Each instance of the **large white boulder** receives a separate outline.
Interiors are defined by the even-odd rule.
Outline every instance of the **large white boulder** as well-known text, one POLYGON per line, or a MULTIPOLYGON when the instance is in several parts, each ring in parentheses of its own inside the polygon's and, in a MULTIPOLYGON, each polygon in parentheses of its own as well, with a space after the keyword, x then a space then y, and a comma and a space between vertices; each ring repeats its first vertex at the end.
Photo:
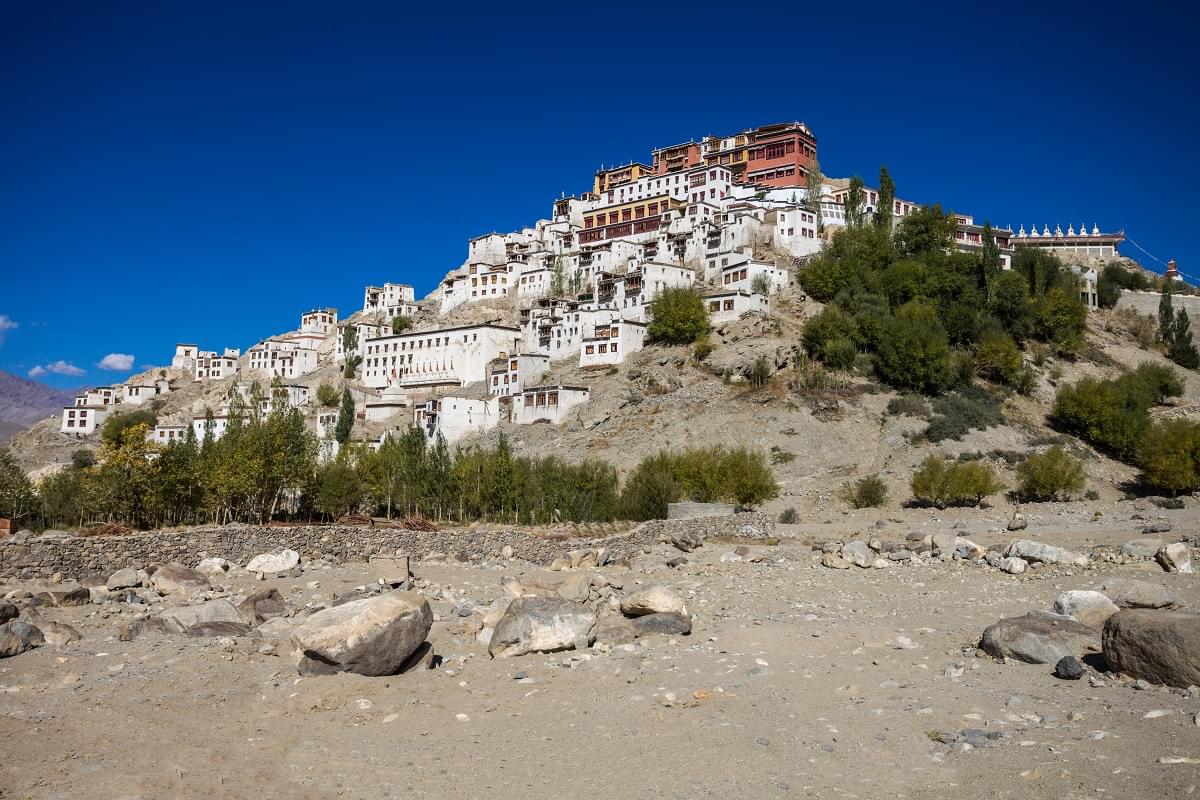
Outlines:
POLYGON ((1090 627, 1102 628, 1107 619, 1120 609, 1101 591, 1072 590, 1061 593, 1052 606, 1054 613, 1070 617, 1090 627))
POLYGON ((639 616, 657 613, 674 613, 687 615, 687 611, 683 597, 674 590, 662 585, 652 585, 629 594, 623 598, 620 603, 621 612, 628 616, 639 616))
POLYGON ((588 647, 595 639, 596 615, 585 606, 560 598, 521 597, 513 599, 496 625, 489 642, 489 653, 496 658, 519 656, 535 652, 551 652, 575 648, 580 649, 588 647))
POLYGON ((299 669, 302 674, 324 674, 347 672, 368 676, 394 675, 412 654, 424 643, 432 624, 432 611, 426 599, 418 593, 396 591, 378 596, 350 602, 317 612, 293 630, 291 639, 301 654, 299 669))
POLYGON ((296 550, 284 549, 277 552, 260 554, 251 559, 246 566, 247 571, 268 575, 272 575, 289 571, 298 565, 300 557, 296 550))

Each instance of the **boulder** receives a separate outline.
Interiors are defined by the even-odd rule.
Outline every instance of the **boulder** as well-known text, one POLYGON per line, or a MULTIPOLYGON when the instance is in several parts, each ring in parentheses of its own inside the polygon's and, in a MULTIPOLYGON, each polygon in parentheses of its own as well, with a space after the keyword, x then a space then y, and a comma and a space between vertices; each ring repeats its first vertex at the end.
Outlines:
POLYGON ((589 597, 592 584, 592 575, 588 573, 571 574, 556 587, 556 594, 563 599, 578 603, 586 602, 589 597))
POLYGON ((1070 617, 1090 627, 1101 629, 1107 619, 1120 609, 1104 594, 1098 591, 1072 590, 1061 593, 1053 605, 1053 613, 1070 617))
POLYGON ((150 578, 150 585, 159 595, 181 594, 209 588, 209 583, 206 577, 197 571, 176 562, 172 562, 165 565, 156 570, 150 578))
POLYGON ((630 621, 637 637, 655 634, 666 635, 690 635, 692 626, 690 617, 683 614, 671 613, 656 613, 634 618, 630 621))
POLYGON ((239 604, 238 608, 245 620, 251 623, 260 623, 272 618, 284 615, 287 611, 286 601, 276 588, 266 588, 253 593, 239 604))
POLYGON ((1155 609, 1172 607, 1178 605, 1178 599, 1164 587, 1150 582, 1131 579, 1112 578, 1105 581, 1101 586, 1101 590, 1120 608, 1146 608, 1155 609))
POLYGON ((1152 523, 1143 527, 1141 533, 1144 535, 1149 535, 1167 533, 1172 530, 1172 526, 1169 522, 1158 522, 1152 523))
POLYGON ((512 601, 495 627, 489 645, 489 654, 496 658, 513 657, 535 652, 550 652, 574 648, 583 649, 595 640, 596 615, 585 607, 567 600, 551 598, 530 598, 522 597, 512 601))
POLYGON ((82 639, 81 635, 76 629, 69 625, 61 623, 50 623, 42 628, 45 643, 52 646, 62 646, 75 641, 82 639))
POLYGON ((203 623, 224 622, 242 622, 237 609, 229 600, 218 599, 211 601, 169 609, 161 613, 150 621, 151 627, 165 633, 185 633, 189 628, 203 623))
POLYGON ((827 552, 822 554, 821 564, 827 568, 843 570, 848 569, 853 565, 851 563, 835 553, 827 552))
POLYGON ((4 658, 14 656, 44 644, 45 640, 40 629, 23 621, 15 620, 0 625, 0 658, 4 658))
POLYGON ((59 606, 68 607, 82 606, 90 603, 92 598, 92 593, 88 588, 82 587, 78 587, 64 593, 51 592, 55 597, 55 604, 59 606))
POLYGON ((126 568, 117 571, 110 575, 106 582, 106 588, 111 591, 115 591, 120 589, 135 588, 141 586, 141 580, 136 569, 130 568, 126 568))
POLYGON ((652 585, 627 595, 620 601, 620 611, 627 616, 640 616, 658 613, 675 613, 686 614, 687 612, 683 597, 677 592, 667 587, 660 585, 652 585))
POLYGON ((6 623, 18 617, 20 613, 18 608, 13 603, 3 602, 0 605, 0 624, 6 623))
POLYGON ((1021 558, 1010 556, 1002 559, 999 563, 999 568, 1009 574, 1023 574, 1028 568, 1028 562, 1021 558))
POLYGON ((1032 612, 1020 617, 1003 619, 990 626, 984 632, 978 647, 994 657, 1040 664, 1055 664, 1065 656, 1081 656, 1087 652, 1100 650, 1100 637, 1098 631, 1068 617, 1042 612, 1032 612))
POLYGON ((1162 540, 1154 538, 1140 539, 1128 541, 1121 546, 1121 553, 1127 556, 1139 558, 1153 558, 1164 545, 1162 540))
POLYGON ((1065 656, 1056 663, 1054 672, 1055 676, 1065 680, 1079 680, 1086 673, 1083 665, 1078 659, 1073 656, 1065 656))
POLYGON ((284 639, 289 638, 295 627, 295 623, 290 619, 283 617, 275 617, 259 625, 255 630, 260 636, 270 639, 284 639))
POLYGON ((1013 532, 1025 530, 1028 526, 1028 522, 1025 516, 1019 513, 1015 513, 1007 525, 1007 530, 1013 532))
POLYGON ((298 668, 301 674, 329 674, 337 672, 349 672, 366 676, 394 675, 424 642, 432 624, 432 612, 426 598, 414 592, 393 591, 386 594, 350 602, 315 613, 293 630, 291 639, 302 655, 298 668))
POLYGON ((232 563, 222 558, 212 557, 203 559, 196 567, 196 571, 210 579, 222 576, 230 570, 232 563))
POLYGON ((290 571, 298 565, 300 557, 296 550, 284 549, 277 552, 261 554, 254 557, 246 564, 246 571, 268 575, 272 575, 290 571))
POLYGON ((848 542, 841 548, 841 558, 858 567, 867 568, 871 567, 875 560, 876 556, 867 543, 860 540, 848 542))
POLYGON ((1019 557, 1029 561, 1054 564, 1059 563, 1081 566, 1086 566, 1089 560, 1087 556, 1074 553, 1066 549, 1029 540, 1019 540, 1009 544, 1004 551, 1005 557, 1019 557))
POLYGON ((188 627, 185 631, 186 635, 196 637, 232 637, 252 635, 257 635, 253 628, 248 624, 241 622, 216 621, 212 622, 204 622, 188 627))
POLYGON ((1163 546, 1156 554, 1156 558, 1160 565, 1168 572, 1193 573, 1190 550, 1187 544, 1183 542, 1177 542, 1163 546))
POLYGON ((933 534, 930 539, 930 543, 936 553, 946 555, 953 553, 959 537, 953 533, 942 532, 933 534))
POLYGON ((670 534, 669 542, 678 549, 684 552, 691 552, 703 546, 703 537, 699 534, 693 531, 682 531, 670 534))
POLYGON ((1103 632, 1103 651, 1106 662, 1111 669, 1154 683, 1184 688, 1200 684, 1200 615, 1171 611, 1140 609, 1122 610, 1108 619, 1103 632))

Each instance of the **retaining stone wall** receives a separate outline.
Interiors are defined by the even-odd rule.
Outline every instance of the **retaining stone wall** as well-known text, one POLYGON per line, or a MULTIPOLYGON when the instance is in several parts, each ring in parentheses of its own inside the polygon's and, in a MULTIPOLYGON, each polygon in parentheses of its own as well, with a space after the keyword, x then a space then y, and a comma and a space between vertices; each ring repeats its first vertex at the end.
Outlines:
POLYGON ((747 535, 749 524, 762 536, 770 535, 774 527, 773 520, 765 514, 749 513, 700 519, 648 521, 627 532, 596 538, 579 538, 517 530, 457 529, 434 532, 417 532, 383 528, 318 526, 283 528, 235 525, 191 528, 174 531, 152 531, 117 537, 32 538, 27 541, 0 541, 0 578, 43 578, 59 572, 68 577, 106 576, 121 568, 176 561, 192 567, 205 557, 219 557, 243 565, 256 555, 285 547, 294 550, 306 558, 329 556, 344 561, 365 561, 372 555, 400 551, 419 559, 435 551, 469 557, 478 555, 496 557, 505 546, 511 546, 516 557, 544 565, 574 549, 605 546, 617 557, 629 555, 656 543, 674 531, 691 530, 708 537, 747 535))

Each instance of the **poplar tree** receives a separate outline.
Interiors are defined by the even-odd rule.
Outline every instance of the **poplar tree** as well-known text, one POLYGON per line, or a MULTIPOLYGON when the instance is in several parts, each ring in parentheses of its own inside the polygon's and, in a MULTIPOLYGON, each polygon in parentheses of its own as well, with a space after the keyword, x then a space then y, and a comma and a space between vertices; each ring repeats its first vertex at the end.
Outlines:
POLYGON ((352 324, 346 324, 343 334, 344 372, 344 378, 351 379, 355 377, 355 373, 361 358, 357 355, 358 335, 356 326, 352 324))
POLYGON ((844 212, 847 227, 854 228, 861 227, 863 220, 863 190, 864 184, 861 176, 853 176, 850 181, 849 188, 844 203, 844 212))
POLYGON ((1163 283, 1158 312, 1159 330, 1159 339, 1168 349, 1172 346, 1174 339, 1174 314, 1172 298, 1171 299, 1172 289, 1169 280, 1163 283))
POLYGON ((1177 313, 1172 329, 1172 338, 1168 355, 1170 359, 1180 366, 1189 369, 1197 369, 1200 365, 1200 354, 1193 342, 1192 333, 1190 329, 1190 320, 1185 310, 1181 308, 1177 313))
POLYGON ((895 185, 886 167, 881 165, 879 176, 879 194, 875 220, 876 225, 891 234, 895 197, 895 185))
POLYGON ((339 413, 335 427, 334 438, 340 445, 344 445, 350 438, 353 427, 355 414, 355 404, 349 388, 344 388, 339 413))
POLYGON ((981 272, 989 303, 993 300, 996 280, 1002 268, 1002 264, 1000 250, 996 242, 994 234, 989 222, 985 221, 982 234, 981 272))

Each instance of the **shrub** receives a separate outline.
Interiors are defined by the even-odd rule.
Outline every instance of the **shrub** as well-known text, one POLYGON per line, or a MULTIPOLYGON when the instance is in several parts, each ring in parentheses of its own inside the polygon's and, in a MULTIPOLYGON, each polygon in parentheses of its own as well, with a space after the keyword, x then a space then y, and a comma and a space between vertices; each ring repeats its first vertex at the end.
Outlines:
POLYGON ((697 361, 703 361, 712 351, 715 348, 707 331, 700 336, 696 340, 693 351, 693 358, 697 361))
POLYGON ((320 468, 317 475, 317 489, 315 501, 316 508, 334 520, 358 508, 364 498, 364 488, 361 478, 353 468, 347 464, 339 462, 332 462, 320 468))
POLYGON ((627 519, 642 520, 667 518, 668 504, 681 500, 683 496, 683 489, 670 473, 670 455, 663 453, 644 459, 627 479, 620 497, 621 516, 627 519))
POLYGON ((157 416, 149 410, 136 410, 136 411, 117 413, 109 417, 104 423, 101 429, 101 435, 103 442, 114 446, 120 443, 126 430, 138 424, 143 424, 152 429, 157 425, 157 416))
POLYGON ((886 484, 877 476, 868 476, 846 484, 843 488, 843 498, 855 509, 881 507, 886 503, 888 495, 886 484))
POLYGON ((997 492, 1002 488, 989 465, 981 461, 975 461, 959 463, 949 461, 941 456, 931 455, 924 460, 912 476, 911 485, 915 503, 940 508, 951 506, 978 506, 985 497, 997 492))
POLYGON ((1044 339, 1054 344, 1058 352, 1073 356, 1081 351, 1085 343, 1085 338, 1087 309, 1077 294, 1059 286, 1055 286, 1046 293, 1039 305, 1038 316, 1038 334, 1044 339))
POLYGON ((769 277, 765 274, 759 273, 751 282, 751 291, 763 295, 769 295, 771 292, 772 285, 769 277))
POLYGON ((785 464, 790 463, 795 460, 796 456, 791 451, 785 450, 777 446, 770 447, 770 459, 772 464, 785 464))
POLYGON ((1184 389, 1183 381, 1175 370, 1170 367, 1150 362, 1143 362, 1131 372, 1118 379, 1118 383, 1127 386, 1131 392, 1145 392, 1148 404, 1162 405, 1168 398, 1182 396, 1184 389))
POLYGON ((840 340, 848 340, 852 342, 859 333, 857 324, 853 318, 837 306, 829 306, 807 321, 802 336, 805 351, 811 356, 827 363, 827 351, 832 342, 840 340))
POLYGON ((794 524, 798 521, 799 515, 794 507, 790 507, 783 511, 779 516, 779 522, 783 524, 794 524))
POLYGON ((749 383, 756 389, 760 389, 766 386, 770 378, 773 371, 773 367, 769 359, 764 355, 760 355, 755 360, 747 371, 746 376, 749 383))
POLYGON ((1138 368, 1116 380, 1107 381, 1085 378, 1073 385, 1060 387, 1050 417, 1051 421, 1063 430, 1073 433, 1125 461, 1134 461, 1139 446, 1150 427, 1148 408, 1182 392, 1182 384, 1172 369, 1143 363, 1138 368))
POLYGON ((412 321, 408 316, 400 315, 392 318, 391 322, 392 334, 398 334, 408 329, 412 326, 412 321))
POLYGON ((83 448, 72 451, 71 458, 71 464, 74 469, 86 469, 93 466, 97 463, 95 451, 90 449, 83 448))
POLYGON ((1022 369, 1021 353, 1012 337, 1003 331, 992 330, 985 333, 981 338, 975 352, 975 360, 980 369, 991 379, 1013 386, 1019 377, 1022 369))
POLYGON ((650 341, 674 345, 690 345, 710 330, 708 315, 703 299, 698 291, 692 288, 669 288, 659 293, 650 304, 651 320, 647 329, 647 335, 650 341))
POLYGON ((1187 493, 1200 489, 1200 423, 1184 419, 1176 419, 1154 425, 1148 430, 1139 447, 1138 464, 1142 471, 1142 478, 1147 483, 1172 494, 1187 493))
POLYGON ((322 407, 331 408, 335 406, 339 403, 341 396, 337 389, 331 384, 327 382, 321 382, 317 389, 316 397, 318 402, 322 407))
POLYGON ((854 367, 858 354, 857 348, 852 340, 848 338, 839 338, 828 341, 825 351, 824 362, 829 368, 834 369, 848 370, 854 367))
POLYGON ((930 414, 930 408, 928 403, 921 395, 911 394, 904 394, 890 400, 886 409, 887 413, 894 416, 910 416, 928 420, 930 414))
POLYGON ((928 393, 935 393, 948 386, 951 380, 950 351, 946 334, 933 307, 918 300, 904 305, 896 311, 895 316, 886 322, 878 350, 877 368, 881 376, 892 385, 928 393))
POLYGON ((934 443, 946 440, 957 440, 973 429, 981 430, 1004 423, 999 398, 980 387, 972 386, 962 388, 951 394, 933 400, 932 405, 934 413, 924 434, 925 438, 934 443))
POLYGON ((631 475, 622 496, 622 504, 635 519, 653 518, 645 515, 651 509, 660 509, 664 516, 666 503, 684 499, 700 502, 733 502, 745 506, 755 506, 778 495, 778 487, 763 453, 741 448, 712 447, 692 448, 677 452, 662 451, 643 460, 631 475), (671 492, 670 482, 678 487, 678 493, 671 492), (662 478, 652 476, 666 476, 670 483, 662 478), (672 495, 672 500, 661 499, 672 495), (657 487, 656 493, 648 490, 657 487), (641 494, 630 494, 631 490, 641 494))
POLYGON ((1035 453, 1028 455, 1016 470, 1019 483, 1017 493, 1022 499, 1034 501, 1061 500, 1065 502, 1085 489, 1085 475, 1081 462, 1067 454, 1061 447, 1056 445, 1043 453, 1035 453))

